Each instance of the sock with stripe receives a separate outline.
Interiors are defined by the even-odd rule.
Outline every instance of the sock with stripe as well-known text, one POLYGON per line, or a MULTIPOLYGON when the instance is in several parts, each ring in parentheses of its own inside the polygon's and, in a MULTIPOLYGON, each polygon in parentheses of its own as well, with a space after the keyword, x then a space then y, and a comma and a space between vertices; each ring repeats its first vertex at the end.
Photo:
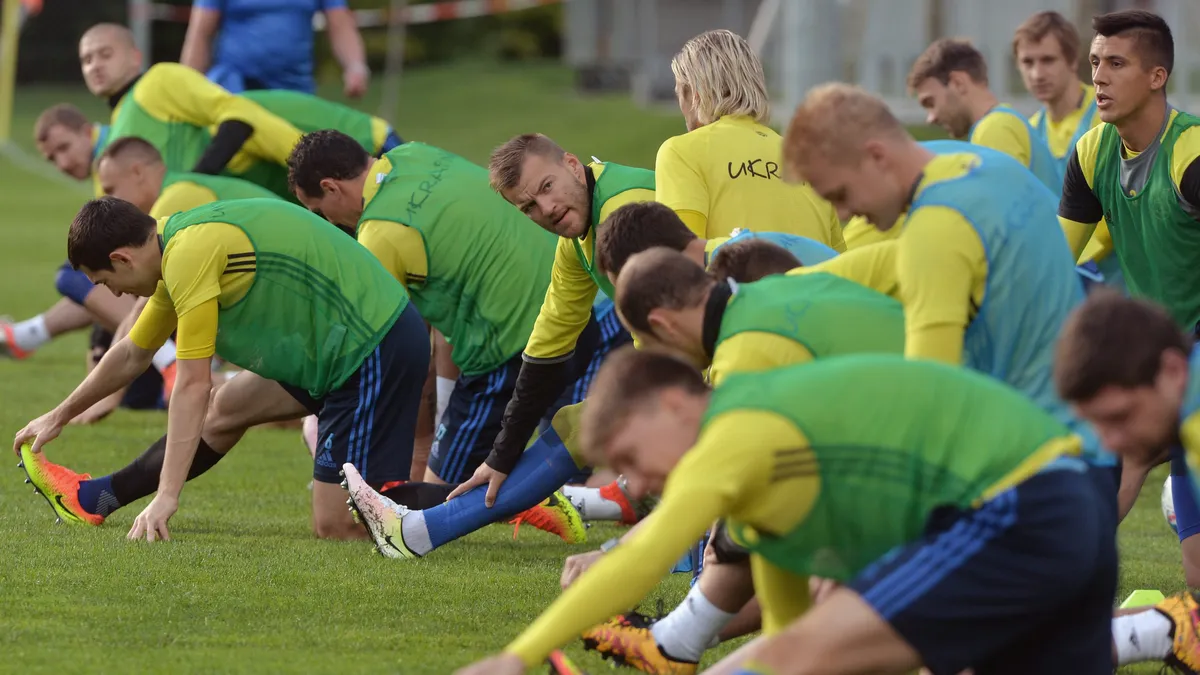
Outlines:
MULTIPOLYGON (((549 429, 524 451, 519 461, 500 489, 493 507, 487 508, 484 503, 487 487, 483 485, 433 508, 422 511, 420 518, 413 519, 414 524, 419 520, 423 520, 426 537, 416 537, 416 541, 427 540, 432 550, 489 524, 506 520, 534 506, 554 493, 579 469, 554 429, 549 429)), ((408 528, 409 519, 405 516, 405 544, 410 544, 408 528)))
MULTIPOLYGON (((121 507, 157 491, 165 453, 166 439, 164 435, 127 466, 110 475, 80 483, 78 497, 81 507, 90 513, 106 516, 121 507)), ((213 467, 225 455, 215 451, 201 439, 186 480, 191 480, 213 467)))

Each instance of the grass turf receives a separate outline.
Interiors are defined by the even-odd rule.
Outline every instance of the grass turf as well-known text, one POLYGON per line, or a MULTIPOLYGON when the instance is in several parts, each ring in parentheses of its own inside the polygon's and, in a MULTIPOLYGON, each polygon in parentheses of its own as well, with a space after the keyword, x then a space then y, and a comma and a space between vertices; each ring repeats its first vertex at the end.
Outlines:
MULTIPOLYGON (((514 544, 509 526, 492 526, 419 561, 401 563, 379 559, 366 543, 315 542, 308 524, 310 461, 296 432, 252 431, 221 465, 185 489, 170 544, 127 543, 123 535, 148 499, 123 508, 102 528, 55 526, 51 509, 24 484, 14 456, 0 479, 0 646, 6 670, 34 673, 158 672, 283 673, 353 672, 444 673, 501 647, 556 596, 562 558, 598 545, 616 531, 610 527, 592 528, 590 546, 571 547, 527 526, 514 544)), ((556 66, 513 68, 461 65, 410 72, 405 81, 398 130, 407 138, 431 142, 483 163, 491 148, 517 133, 541 130, 581 156, 650 167, 660 141, 684 130, 677 113, 639 110, 622 97, 583 97, 572 93, 570 72, 556 66)), ((0 241, 0 313, 26 318, 57 300, 52 278, 65 253, 64 234, 72 214, 88 196, 86 189, 47 178, 0 157, 0 241)), ((56 404, 83 376, 84 335, 61 338, 24 363, 0 361, 0 430, 4 438, 56 404)), ((1123 561, 1120 599, 1136 588, 1157 588, 1169 593, 1183 588, 1177 544, 1163 522, 1157 503, 1164 472, 1158 471, 1121 531, 1123 561)), ((99 476, 121 467, 164 432, 165 414, 121 411, 95 427, 69 427, 47 450, 51 459, 99 476)), ((43 107, 67 99, 101 119, 105 107, 80 89, 23 89, 17 97, 16 140, 28 151, 32 121, 43 107)), ((686 593, 686 575, 672 575, 642 605, 649 608, 661 597, 670 608, 686 593)), ((602 662, 575 645, 568 650, 590 672, 601 672, 602 662)), ((1158 672, 1150 666, 1122 672, 1158 672)), ((732 648, 713 651, 705 663, 732 648)))

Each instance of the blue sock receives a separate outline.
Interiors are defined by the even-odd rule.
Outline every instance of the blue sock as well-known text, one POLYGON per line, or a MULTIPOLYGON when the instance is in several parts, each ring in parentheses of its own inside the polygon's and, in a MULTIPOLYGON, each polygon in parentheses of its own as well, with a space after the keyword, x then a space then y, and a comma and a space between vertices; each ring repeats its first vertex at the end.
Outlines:
POLYGON ((536 505, 562 486, 578 469, 556 431, 550 428, 525 450, 515 468, 502 485, 493 506, 488 509, 484 504, 487 486, 483 484, 469 492, 423 512, 431 544, 436 548, 494 522, 503 521, 536 505))
POLYGON ((107 517, 121 505, 112 492, 112 475, 102 477, 81 482, 78 489, 77 497, 82 508, 90 513, 107 517))
POLYGON ((1181 542, 1186 539, 1200 532, 1200 508, 1197 503, 1185 461, 1181 456, 1171 458, 1171 486, 1175 512, 1178 535, 1181 542))

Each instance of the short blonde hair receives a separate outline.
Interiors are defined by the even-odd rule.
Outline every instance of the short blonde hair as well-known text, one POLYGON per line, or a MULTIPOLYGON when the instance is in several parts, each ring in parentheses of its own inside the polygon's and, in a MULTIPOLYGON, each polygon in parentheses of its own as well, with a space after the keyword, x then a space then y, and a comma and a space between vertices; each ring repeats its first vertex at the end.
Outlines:
POLYGON ((520 183, 520 178, 526 158, 532 154, 550 158, 555 161, 561 161, 565 154, 565 150, 549 137, 539 133, 518 135, 492 151, 489 162, 489 179, 492 189, 501 193, 516 187, 520 183))
POLYGON ((788 180, 796 180, 800 169, 815 159, 830 162, 854 162, 861 158, 863 145, 868 139, 880 137, 908 138, 907 131, 891 112, 883 100, 859 87, 842 83, 828 83, 811 89, 795 112, 784 137, 783 158, 788 180))
POLYGON ((987 65, 983 55, 968 39, 944 38, 931 43, 914 63, 908 75, 907 84, 910 91, 914 90, 926 80, 932 78, 944 85, 948 83, 952 72, 965 72, 973 82, 986 85, 988 81, 987 65))
POLYGON ((770 121, 770 100, 767 92, 762 62, 744 38, 728 30, 711 30, 689 40, 672 60, 671 69, 678 83, 688 86, 697 99, 695 111, 700 124, 709 124, 726 115, 743 115, 751 117, 764 125, 770 121))

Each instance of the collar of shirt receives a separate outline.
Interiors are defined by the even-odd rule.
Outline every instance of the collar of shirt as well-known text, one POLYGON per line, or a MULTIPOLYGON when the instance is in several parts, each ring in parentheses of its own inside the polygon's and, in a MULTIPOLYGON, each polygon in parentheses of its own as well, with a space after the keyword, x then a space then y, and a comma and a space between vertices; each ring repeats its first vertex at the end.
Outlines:
POLYGON ((702 326, 702 345, 710 361, 714 357, 716 343, 719 336, 721 323, 729 301, 737 291, 737 283, 731 279, 719 282, 713 287, 706 302, 702 326))
POLYGON ((595 198, 595 192, 596 180, 593 167, 585 166, 585 175, 586 189, 588 197, 587 208, 588 219, 587 226, 578 239, 582 241, 587 237, 594 224, 592 216, 595 198))
POLYGON ((139 74, 124 87, 108 98, 108 104, 110 108, 114 108, 119 104, 121 100, 136 84, 141 78, 143 74, 139 74))

